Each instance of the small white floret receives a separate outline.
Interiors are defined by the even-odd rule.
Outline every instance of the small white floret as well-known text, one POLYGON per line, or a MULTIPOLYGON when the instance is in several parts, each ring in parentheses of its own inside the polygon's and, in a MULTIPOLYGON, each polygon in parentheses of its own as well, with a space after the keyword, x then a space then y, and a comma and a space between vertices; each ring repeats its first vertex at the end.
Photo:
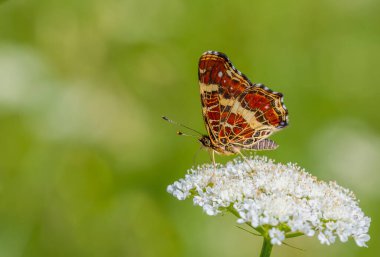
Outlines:
POLYGON ((269 230, 269 235, 271 239, 271 244, 274 245, 281 245, 283 240, 285 239, 285 233, 279 229, 273 228, 269 230))

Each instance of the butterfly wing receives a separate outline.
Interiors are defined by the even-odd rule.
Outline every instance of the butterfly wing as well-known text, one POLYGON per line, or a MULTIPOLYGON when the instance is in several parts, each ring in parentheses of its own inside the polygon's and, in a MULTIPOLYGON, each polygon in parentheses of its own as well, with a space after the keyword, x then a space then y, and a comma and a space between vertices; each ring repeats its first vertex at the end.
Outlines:
POLYGON ((214 145, 221 145, 225 147, 241 149, 252 149, 259 150, 276 148, 278 146, 272 141, 266 141, 257 146, 257 143, 271 135, 275 131, 287 125, 287 111, 282 101, 282 94, 272 91, 268 88, 262 85, 252 84, 248 78, 234 67, 226 55, 218 52, 210 51, 202 55, 199 62, 199 80, 203 115, 207 131, 214 145))
MULTIPOLYGON (((268 137, 274 132, 287 126, 288 124, 288 112, 283 102, 283 97, 281 93, 275 92, 260 84, 255 84, 240 94, 234 105, 232 112, 237 114, 243 118, 244 122, 248 124, 248 129, 240 131, 239 127, 234 130, 234 134, 231 138, 231 142, 234 146, 246 149, 256 149, 255 144, 268 137)), ((263 143, 261 147, 268 148, 275 147, 272 143, 263 143)), ((230 122, 232 126, 235 122, 230 122)))
POLYGON ((234 68, 232 64, 223 53, 212 51, 208 51, 201 56, 199 61, 198 72, 202 109, 202 111, 206 128, 209 135, 214 144, 218 144, 221 142, 226 142, 224 138, 220 138, 220 133, 224 133, 222 132, 224 122, 230 111, 231 107, 239 95, 250 86, 247 78, 234 68))

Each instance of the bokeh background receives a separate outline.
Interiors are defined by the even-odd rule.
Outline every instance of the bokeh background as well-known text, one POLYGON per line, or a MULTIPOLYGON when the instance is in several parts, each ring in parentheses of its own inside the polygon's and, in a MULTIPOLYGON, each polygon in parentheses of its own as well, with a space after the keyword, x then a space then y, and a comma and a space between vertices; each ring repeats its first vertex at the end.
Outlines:
MULTIPOLYGON (((205 151, 198 152, 199 143, 193 138, 175 136, 177 128, 160 119, 163 114, 203 132, 197 77, 197 64, 200 54, 207 50, 217 50, 227 53, 235 65, 253 81, 264 83, 274 90, 283 92, 290 115, 290 126, 272 137, 281 145, 276 151, 262 153, 280 162, 296 162, 321 179, 334 180, 355 192, 365 213, 372 218, 369 248, 358 248, 352 240, 344 244, 338 242, 331 246, 320 245, 318 239, 304 237, 288 240, 289 244, 305 249, 301 251, 285 246, 274 248, 273 256, 377 256, 380 249, 379 235, 380 122, 379 102, 380 90, 380 2, 375 0, 261 1, 100 0, 35 1, 17 0, 1 0, 0 5, 0 257, 55 256, 106 257, 195 256, 258 256, 262 240, 236 228, 235 218, 230 215, 210 218, 190 201, 180 202, 165 192, 167 185, 179 178, 193 165, 210 161, 205 151)), ((218 157, 218 162, 225 163, 230 158, 218 157)))

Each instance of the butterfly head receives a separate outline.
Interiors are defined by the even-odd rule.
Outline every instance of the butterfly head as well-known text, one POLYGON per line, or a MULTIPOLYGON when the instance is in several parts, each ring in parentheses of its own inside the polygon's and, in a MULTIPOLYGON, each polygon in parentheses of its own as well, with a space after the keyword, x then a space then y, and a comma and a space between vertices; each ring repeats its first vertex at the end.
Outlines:
POLYGON ((200 138, 199 139, 199 140, 201 143, 203 147, 208 148, 212 148, 212 143, 209 137, 210 136, 204 135, 200 138))

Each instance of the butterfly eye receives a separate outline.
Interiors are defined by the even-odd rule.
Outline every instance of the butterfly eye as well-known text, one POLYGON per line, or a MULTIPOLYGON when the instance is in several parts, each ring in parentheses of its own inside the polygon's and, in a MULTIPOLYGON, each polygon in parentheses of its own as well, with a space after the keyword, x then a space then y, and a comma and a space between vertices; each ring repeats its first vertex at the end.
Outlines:
POLYGON ((207 147, 211 147, 211 142, 209 138, 207 137, 209 136, 204 136, 198 140, 202 143, 203 146, 207 147))

